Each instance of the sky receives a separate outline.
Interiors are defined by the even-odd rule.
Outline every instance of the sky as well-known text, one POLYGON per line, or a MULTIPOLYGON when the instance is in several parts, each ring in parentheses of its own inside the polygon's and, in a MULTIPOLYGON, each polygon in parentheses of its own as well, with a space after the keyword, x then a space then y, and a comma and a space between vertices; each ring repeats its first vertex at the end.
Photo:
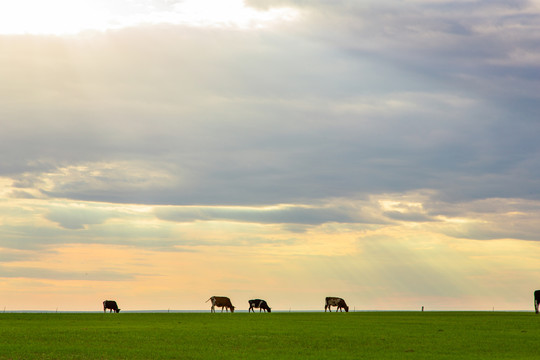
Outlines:
POLYGON ((104 299, 115 299, 124 310, 209 310, 210 295, 229 296, 237 309, 248 309, 248 299, 264 298, 274 310, 323 310, 325 296, 341 296, 356 310, 533 310, 533 291, 540 287, 540 0, 329 0, 21 0, 0 3, 0 309, 11 310, 100 311, 104 299))

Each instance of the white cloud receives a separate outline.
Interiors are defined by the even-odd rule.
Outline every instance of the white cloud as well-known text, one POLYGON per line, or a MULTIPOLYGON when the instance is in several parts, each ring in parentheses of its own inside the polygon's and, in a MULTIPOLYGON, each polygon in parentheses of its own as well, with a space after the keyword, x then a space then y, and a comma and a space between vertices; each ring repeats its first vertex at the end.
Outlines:
POLYGON ((190 0, 178 1, 156 0, 152 1, 142 0, 137 1, 121 0, 105 1, 73 0, 21 0, 15 2, 11 1, 0 4, 0 34, 38 34, 73 35, 86 31, 104 31, 142 25, 168 24, 210 27, 233 27, 239 29, 246 29, 257 28, 293 21, 299 16, 298 11, 293 8, 275 8, 264 11, 260 11, 245 6, 242 0, 202 0, 194 1, 190 0))

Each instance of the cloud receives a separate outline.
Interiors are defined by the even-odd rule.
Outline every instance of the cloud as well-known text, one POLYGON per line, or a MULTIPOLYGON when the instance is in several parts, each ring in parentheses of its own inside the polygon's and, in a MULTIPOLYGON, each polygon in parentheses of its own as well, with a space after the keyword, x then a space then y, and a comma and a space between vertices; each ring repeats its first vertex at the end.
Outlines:
POLYGON ((22 0, 16 3, 6 4, 0 4, 0 34, 41 34, 71 35, 96 31, 107 31, 129 27, 145 26, 151 24, 180 24, 192 26, 222 28, 249 29, 278 24, 294 19, 298 15, 294 9, 286 8, 259 10, 245 6, 241 0, 230 0, 216 1, 200 0, 196 1, 190 0, 175 1, 161 0, 112 0, 105 2, 90 2, 83 0, 74 0, 67 2, 63 0, 50 0, 45 3, 34 0, 22 0), (27 10, 32 9, 42 16, 36 17, 27 10))
MULTIPOLYGON (((226 205, 259 207, 280 204, 312 204, 326 198, 433 189, 442 200, 456 201, 496 197, 536 197, 539 146, 535 140, 537 102, 509 96, 501 101, 490 89, 522 89, 530 77, 518 75, 522 65, 505 57, 511 49, 505 34, 510 30, 518 50, 531 42, 534 12, 527 3, 398 3, 365 4, 343 1, 334 3, 288 3, 307 11, 304 18, 285 30, 244 32, 169 26, 134 28, 89 36, 82 47, 79 39, 48 37, 4 37, 3 48, 10 56, 2 58, 3 77, 2 108, 5 130, 2 135, 2 172, 14 180, 15 195, 105 202, 183 205, 226 205), (507 69, 513 68, 512 86, 504 85, 490 64, 502 62, 507 69), (498 86, 467 88, 475 79, 498 86), (37 74, 32 79, 21 74, 37 74), (501 29, 492 25, 501 21, 501 29)), ((260 214, 203 214, 210 217, 235 219, 260 216, 263 221, 280 220, 277 212, 260 214)), ((50 218, 67 227, 82 228, 85 223, 74 216, 64 221, 51 212, 50 218)), ((290 218, 301 223, 321 221, 316 213, 300 214, 296 211, 290 218)), ((527 45, 527 53, 534 57, 537 48, 527 45)), ((329 213, 328 219, 333 220, 339 215, 329 213)), ((343 221, 350 221, 345 211, 343 221)))
POLYGON ((46 268, 38 268, 6 266, 0 266, 0 278, 15 278, 38 279, 65 280, 92 281, 128 281, 134 279, 134 274, 130 274, 113 271, 103 271, 103 270, 83 272, 65 270, 54 270, 46 268))
POLYGON ((85 229, 87 225, 100 224, 106 221, 111 215, 106 214, 104 211, 96 210, 85 208, 64 208, 52 208, 46 216, 48 220, 58 223, 61 227, 74 230, 85 229))
POLYGON ((328 222, 356 222, 361 219, 355 214, 350 213, 347 209, 333 208, 320 208, 305 206, 292 206, 282 205, 265 208, 231 207, 192 207, 170 208, 157 208, 155 211, 157 217, 164 220, 181 222, 202 221, 230 221, 249 222, 261 224, 293 224, 316 225, 328 222))
MULTIPOLYGON (((19 193, 91 201, 183 205, 238 205, 263 206, 294 202, 309 204, 321 198, 432 188, 448 199, 534 196, 539 147, 534 139, 536 103, 506 99, 494 101, 493 93, 469 89, 462 77, 487 77, 476 72, 491 55, 476 55, 448 64, 447 56, 431 54, 430 46, 419 50, 413 43, 399 38, 410 32, 408 22, 428 27, 419 2, 402 15, 383 6, 367 9, 379 12, 381 19, 401 29, 384 37, 388 46, 369 50, 374 39, 353 26, 336 25, 335 33, 345 35, 336 43, 316 32, 297 32, 299 27, 315 31, 315 16, 297 24, 296 30, 242 32, 158 26, 99 34, 87 38, 84 48, 74 39, 23 37, 17 41, 17 52, 8 46, 12 38, 2 44, 10 56, 2 59, 2 69, 18 69, 14 72, 6 72, 2 100, 3 118, 8 120, 1 140, 3 173, 15 179, 19 193), (39 43, 38 62, 22 55, 34 50, 39 43), (22 73, 38 73, 32 81, 20 81, 22 73), (396 42, 409 48, 396 51, 391 43, 396 42), (415 57, 402 62, 397 52, 415 57), (361 52, 346 47, 366 46, 361 52), (142 44, 154 44, 151 53, 142 44)), ((353 11, 346 14, 341 7, 331 7, 333 16, 357 16, 364 21, 375 21, 351 4, 353 11)), ((459 7, 447 16, 435 5, 430 11, 444 17, 465 11, 459 7)), ((500 5, 502 13, 520 11, 500 5)), ((438 45, 442 30, 433 35, 438 45)), ((513 81, 529 81, 523 77, 513 77, 513 81)))
POLYGON ((425 204, 428 213, 437 212, 440 220, 444 219, 438 231, 444 234, 454 237, 480 240, 513 239, 536 241, 540 240, 538 223, 532 220, 539 215, 540 210, 538 201, 518 199, 508 199, 496 198, 472 201, 467 203, 441 203, 425 204))
POLYGON ((469 87, 502 98, 508 96, 537 96, 530 90, 539 88, 529 76, 539 73, 537 63, 526 62, 539 54, 537 30, 540 13, 534 2, 525 0, 511 1, 476 1, 446 2, 420 1, 408 2, 392 1, 364 2, 350 1, 320 2, 249 0, 248 4, 262 8, 286 5, 300 7, 311 16, 306 20, 311 22, 309 35, 324 42, 333 43, 347 51, 354 53, 360 58, 368 56, 383 59, 395 65, 408 67, 410 71, 420 72, 435 79, 439 78, 454 84, 464 81, 469 87), (523 87, 493 87, 493 83, 510 80, 520 82, 523 87))

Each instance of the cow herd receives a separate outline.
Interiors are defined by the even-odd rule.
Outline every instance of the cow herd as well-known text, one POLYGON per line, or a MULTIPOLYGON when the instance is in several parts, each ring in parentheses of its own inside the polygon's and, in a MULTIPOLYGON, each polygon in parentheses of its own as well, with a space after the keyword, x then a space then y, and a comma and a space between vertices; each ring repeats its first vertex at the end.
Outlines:
MULTIPOLYGON (((235 308, 232 304, 230 298, 222 296, 211 296, 206 302, 211 301, 211 312, 215 312, 215 306, 221 308, 221 313, 225 309, 226 313, 230 310, 231 313, 234 313, 235 308)), ((337 297, 326 297, 325 302, 325 313, 327 310, 331 313, 331 306, 337 307, 336 312, 345 310, 345 312, 349 312, 349 307, 346 303, 344 299, 337 297)), ((251 299, 253 300, 248 300, 249 306, 248 312, 255 312, 254 309, 258 308, 261 313, 264 309, 264 313, 265 312, 271 313, 271 309, 268 305, 266 301, 261 299, 251 299)))
MULTIPOLYGON (((211 301, 211 312, 215 313, 215 307, 220 307, 222 313, 224 309, 228 312, 234 313, 235 308, 232 304, 231 300, 227 297, 221 296, 211 296, 206 302, 211 301)), ((331 306, 337 307, 335 312, 345 310, 346 313, 350 310, 344 299, 337 297, 326 297, 325 302, 325 312, 327 311, 331 312, 331 306)), ((249 306, 248 312, 254 311, 257 307, 261 313, 263 311, 270 313, 271 309, 265 300, 259 299, 248 300, 249 306)), ((117 313, 121 312, 115 300, 104 300, 103 305, 104 313, 107 309, 111 312, 114 311, 117 313)), ((534 303, 535 313, 538 314, 540 305, 540 290, 536 290, 534 293, 534 303)))
MULTIPOLYGON (((221 313, 225 309, 226 312, 234 313, 235 308, 232 304, 230 298, 222 296, 211 296, 206 302, 211 301, 211 312, 215 313, 215 307, 221 308, 221 313)), ((343 299, 338 297, 326 297, 325 302, 325 313, 327 310, 331 313, 331 306, 337 307, 336 312, 345 310, 345 312, 349 312, 349 307, 343 299)), ((258 308, 260 312, 264 311, 265 312, 271 313, 271 309, 265 300, 259 299, 248 300, 249 306, 248 312, 255 312, 254 309, 258 308)), ((119 314, 120 310, 115 300, 104 300, 103 305, 104 313, 106 310, 118 312, 119 314)))

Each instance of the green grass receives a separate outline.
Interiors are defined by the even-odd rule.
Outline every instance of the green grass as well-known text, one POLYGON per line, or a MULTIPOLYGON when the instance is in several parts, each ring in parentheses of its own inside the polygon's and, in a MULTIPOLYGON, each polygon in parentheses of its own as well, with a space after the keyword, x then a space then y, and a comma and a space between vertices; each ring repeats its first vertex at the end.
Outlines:
POLYGON ((540 316, 533 313, 491 312, 361 312, 357 313, 293 313, 251 314, 174 313, 66 314, 44 314, 10 313, 0 314, 0 359, 288 359, 484 359, 538 359, 540 355, 540 316))

